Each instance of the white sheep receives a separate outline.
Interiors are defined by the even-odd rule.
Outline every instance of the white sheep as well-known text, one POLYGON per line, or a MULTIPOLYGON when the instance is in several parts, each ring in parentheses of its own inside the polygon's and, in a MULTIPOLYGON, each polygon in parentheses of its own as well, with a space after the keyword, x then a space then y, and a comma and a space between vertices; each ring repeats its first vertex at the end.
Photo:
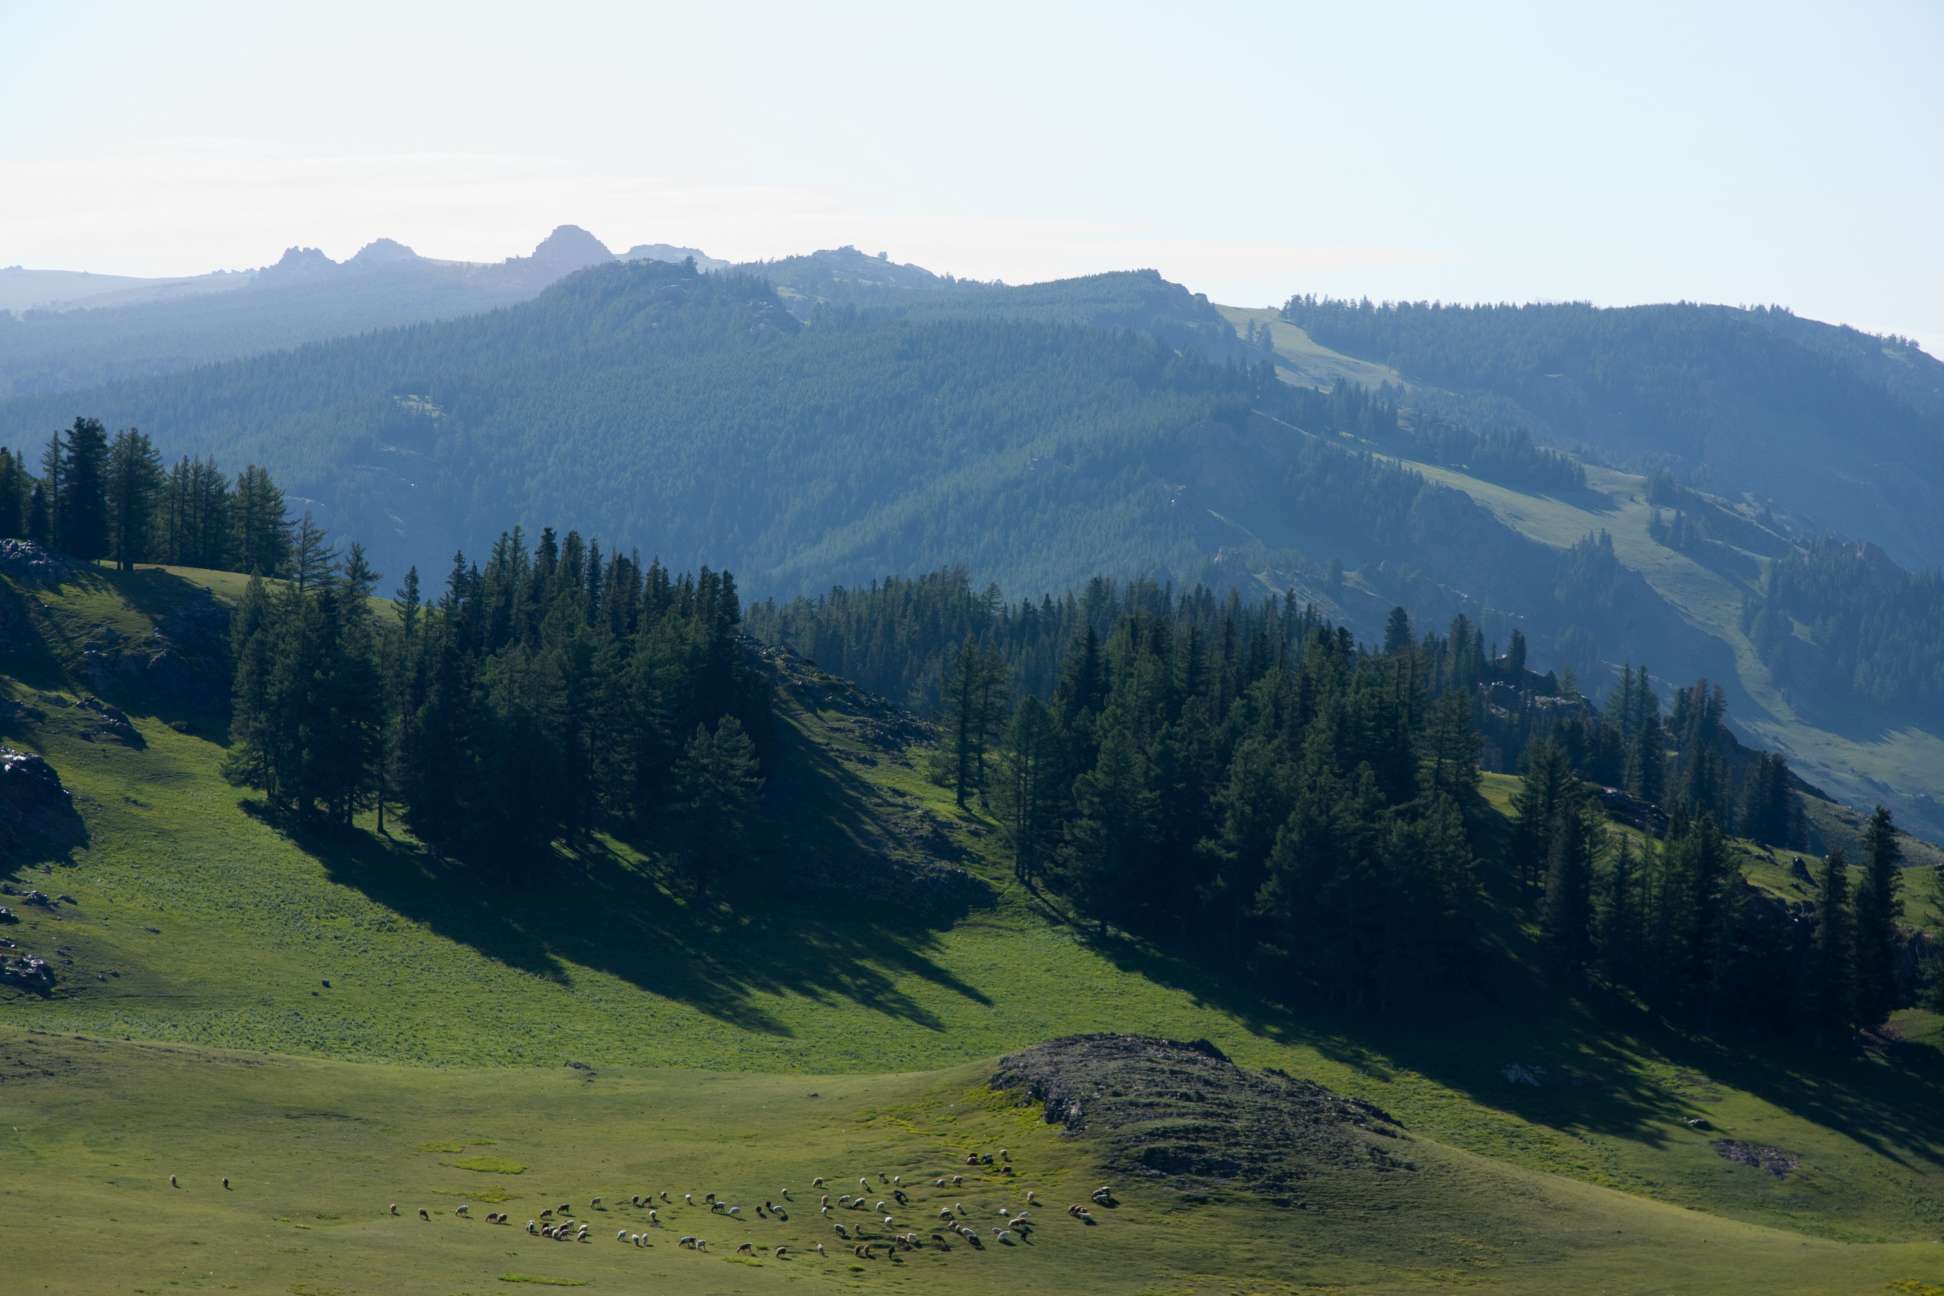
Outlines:
POLYGON ((179 1188, 179 1186, 176 1175, 172 1174, 169 1177, 169 1183, 172 1188, 179 1188))
POLYGON ((819 1242, 814 1244, 814 1250, 818 1255, 823 1256, 827 1254, 826 1249, 823 1243, 819 1242))
POLYGON ((596 1196, 591 1199, 590 1204, 590 1209, 604 1209, 603 1204, 603 1198, 600 1196, 596 1196))
POLYGON ((684 1202, 692 1207, 694 1203, 694 1198, 692 1192, 684 1192, 684 1202))
POLYGON ((735 1254, 740 1255, 748 1255, 753 1256, 754 1250, 752 1244, 746 1242, 737 1246, 735 1254))
POLYGON ((658 1213, 655 1209, 651 1208, 648 1212, 648 1219, 652 1225, 659 1225, 658 1213))
POLYGON ((1026 1199, 1029 1204, 1038 1204, 1038 1199, 1036 1192, 1029 1189, 1026 1193, 1026 1199))
POLYGON ((536 1235, 539 1231, 536 1220, 530 1219, 526 1222, 525 1231, 530 1235, 536 1235))
POLYGON ((388 1211, 391 1216, 398 1216, 400 1212, 398 1204, 395 1202, 389 1203, 388 1211))
POLYGON ((813 1178, 813 1187, 820 1189, 826 1187, 826 1179, 821 1176, 813 1178))
POLYGON ((625 1228, 617 1231, 616 1240, 625 1243, 628 1239, 628 1232, 625 1228))
POLYGON ((420 1208, 418 1211, 419 1218, 426 1221, 429 1221, 429 1212, 424 1208, 420 1208))
POLYGON ((455 1209, 455 1214, 459 1216, 469 1216, 469 1204, 462 1204, 455 1209))

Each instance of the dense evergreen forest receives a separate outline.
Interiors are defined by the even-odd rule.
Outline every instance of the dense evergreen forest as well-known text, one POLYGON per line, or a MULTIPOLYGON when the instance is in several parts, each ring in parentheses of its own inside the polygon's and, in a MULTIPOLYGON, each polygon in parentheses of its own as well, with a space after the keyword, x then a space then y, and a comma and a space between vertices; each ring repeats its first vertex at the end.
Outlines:
MULTIPOLYGON (((1829 896, 1820 932, 1741 881, 1724 834, 1734 827, 1784 845, 1800 833, 1786 764, 1769 754, 1734 765, 1719 692, 1702 683, 1679 692, 1665 722, 1647 671, 1632 672, 1604 712, 1522 667, 1522 644, 1493 659, 1463 617, 1444 635, 1417 636, 1398 608, 1381 648, 1363 648, 1308 607, 1095 583, 1080 597, 1006 607, 952 573, 760 613, 753 623, 858 660, 887 680, 936 680, 941 733, 933 774, 961 799, 987 805, 1004 826, 1020 881, 1059 892, 1095 921, 1124 927, 1305 998, 1369 1012, 1393 1011, 1433 989, 1485 985, 1502 972, 1486 923, 1488 889, 1537 921, 1549 977, 1568 988, 1599 979, 1711 1030, 1804 1031, 1832 1043, 1914 993, 1896 932, 1898 849, 1887 813, 1878 812, 1856 901, 1829 896), (1525 777, 1510 840, 1494 835, 1478 792, 1478 753, 1516 740, 1525 777), (1645 830, 1639 836, 1608 828, 1610 807, 1645 830), (1611 775, 1627 792, 1586 783, 1611 775)), ((1826 887, 1848 879, 1840 857, 1824 868, 1826 887)))
POLYGON ((1937 570, 1908 573, 1873 546, 1826 541, 1781 557, 1769 566, 1760 595, 1750 595, 1744 609, 1744 626, 1776 679, 1797 706, 1840 723, 1858 713, 1936 726, 1944 721, 1944 580, 1937 570))
MULTIPOLYGON (((135 428, 125 428, 110 438, 101 421, 78 417, 70 428, 53 433, 42 452, 38 477, 30 470, 25 452, 0 447, 0 538, 30 539, 86 560, 111 558, 122 571, 141 563, 171 563, 205 568, 284 575, 290 567, 291 537, 285 497, 266 471, 252 464, 231 482, 213 461, 182 459, 166 472, 150 438, 135 428)), ((303 530, 316 529, 306 514, 303 530)))
POLYGON ((1907 342, 1799 319, 1786 311, 1683 304, 1606 309, 1582 303, 1464 306, 1422 302, 1374 303, 1298 295, 1284 306, 1282 316, 1326 346, 1397 367, 1409 380, 1503 397, 1541 439, 1635 469, 1664 464, 1688 481, 1735 499, 1748 492, 1812 521, 1812 527, 1871 537, 1909 561, 1929 564, 1944 560, 1944 527, 1937 521, 1944 496, 1944 366, 1907 342))
POLYGON ((685 864, 693 887, 706 891, 711 870, 738 858, 762 782, 758 753, 769 729, 769 685, 738 642, 740 606, 732 575, 707 570, 685 577, 548 528, 531 547, 517 529, 498 538, 484 567, 456 556, 442 595, 424 599, 415 568, 401 582, 388 618, 373 610, 378 578, 355 543, 341 562, 319 536, 298 534, 293 577, 274 590, 254 577, 234 620, 235 679, 229 776, 263 792, 273 812, 292 819, 347 825, 359 811, 376 809, 380 832, 391 806, 420 840, 506 880, 541 886, 553 842, 585 843, 597 831, 653 836, 685 864))

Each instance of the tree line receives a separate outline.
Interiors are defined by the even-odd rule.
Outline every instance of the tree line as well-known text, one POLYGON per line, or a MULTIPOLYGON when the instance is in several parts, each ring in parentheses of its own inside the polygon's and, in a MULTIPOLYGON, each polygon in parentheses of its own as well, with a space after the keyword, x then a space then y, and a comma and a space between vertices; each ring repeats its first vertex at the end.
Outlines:
POLYGON ((78 416, 70 427, 53 433, 41 456, 39 475, 31 472, 23 452, 0 447, 0 538, 25 538, 87 561, 110 559, 124 572, 141 563, 163 563, 282 576, 292 557, 291 525, 284 495, 264 469, 251 464, 232 481, 210 460, 181 459, 166 472, 151 438, 134 427, 110 435, 100 420, 78 416))
POLYGON ((769 684, 739 642, 740 602, 732 574, 705 569, 685 576, 550 527, 531 546, 518 528, 499 536, 483 566, 456 555, 442 593, 428 599, 411 569, 388 605, 372 598, 379 579, 355 543, 340 561, 321 534, 308 527, 298 533, 291 578, 277 586, 253 577, 233 622, 235 669, 229 778, 262 791, 272 812, 293 821, 347 826, 361 812, 374 811, 381 832, 389 809, 425 844, 512 882, 541 869, 554 842, 581 844, 599 830, 676 845, 697 890, 741 850, 762 784, 758 751, 769 733, 769 684))
MULTIPOLYGON (((1675 691, 1667 708, 1646 667, 1626 666, 1602 706, 1582 696, 1572 678, 1530 670, 1522 633, 1501 653, 1462 615, 1442 633, 1418 634, 1404 608, 1391 612, 1381 644, 1365 646, 1292 597, 1247 603, 1237 595, 1099 580, 1068 596, 1010 603, 953 570, 752 610, 751 627, 939 718, 932 777, 1001 820, 1017 877, 1065 896, 1084 914, 1342 1007, 1375 1012, 1409 1002, 1425 987, 1484 983, 1504 953, 1484 938, 1488 892, 1534 925, 1542 970, 1563 988, 1600 982, 1706 1026, 1800 1033, 1821 990, 1804 981, 1819 911, 1771 902, 1741 880, 1731 833, 1787 848, 1807 841, 1796 783, 1781 755, 1744 749, 1726 729, 1723 692, 1704 680, 1675 691), (1481 760, 1524 775, 1510 832, 1500 836, 1476 791, 1481 760)), ((1842 920, 1862 951, 1901 948, 1889 896, 1897 886, 1892 835, 1871 838, 1869 902, 1842 920)), ((1843 953, 1852 981, 1850 1026, 1874 1024, 1911 989, 1885 956, 1843 953)))

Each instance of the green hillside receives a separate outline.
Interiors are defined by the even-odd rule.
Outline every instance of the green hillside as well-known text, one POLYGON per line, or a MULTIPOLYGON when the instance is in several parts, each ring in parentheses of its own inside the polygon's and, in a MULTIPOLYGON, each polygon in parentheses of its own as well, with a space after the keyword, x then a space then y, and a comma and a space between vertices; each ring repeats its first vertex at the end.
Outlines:
MULTIPOLYGON (((1463 468, 1394 456, 1397 462, 1438 483, 1460 491, 1518 533, 1563 552, 1597 531, 1610 535, 1619 562, 1642 577, 1662 604, 1713 644, 1708 651, 1651 659, 1656 670, 1709 671, 1731 688, 1731 715, 1757 745, 1783 752, 1802 775, 1840 800, 1865 807, 1880 800, 1921 833, 1934 838, 1944 836, 1944 811, 1936 802, 1936 789, 1944 785, 1944 738, 1909 715, 1845 718, 1844 708, 1833 703, 1806 717, 1780 686, 1744 625, 1744 602, 1764 590, 1764 576, 1783 542, 1769 534, 1750 549, 1722 542, 1690 553, 1677 550, 1653 535, 1647 476, 1588 465, 1586 491, 1571 496, 1519 488, 1480 478, 1463 468)), ((1306 332, 1271 312, 1224 309, 1233 324, 1273 330, 1280 377, 1307 386, 1401 381, 1396 373, 1318 345, 1306 332)), ((1601 655, 1609 664, 1624 655, 1639 660, 1645 647, 1636 634, 1630 642, 1600 642, 1601 655)))
MULTIPOLYGON (((298 841, 258 818, 247 795, 221 780, 212 717, 110 674, 107 701, 127 710, 133 742, 88 707, 90 648, 131 643, 233 578, 146 569, 7 591, 25 619, 7 622, 5 741, 43 753, 70 789, 83 833, 7 858, 4 880, 57 898, 51 910, 20 903, 6 938, 53 957, 58 979, 49 996, 0 987, 0 1140, 9 1167, 0 1212, 61 1222, 10 1240, 10 1261, 32 1290, 486 1291, 539 1280, 617 1289, 672 1280, 699 1292, 922 1282, 947 1291, 1087 1286, 1101 1290, 1912 1291, 1944 1270, 1940 1025, 1925 1013, 1903 1013, 1894 1035, 1852 1059, 1712 1045, 1600 998, 1516 1016, 1470 1011, 1380 1024, 1271 1001, 1124 936, 1098 937, 1011 880, 990 821, 924 780, 912 729, 814 667, 777 658, 783 737, 764 809, 766 850, 701 903, 665 877, 661 860, 606 839, 555 859, 547 887, 507 894, 364 822, 352 833, 298 841), (1160 1178, 1116 1179, 1121 1205, 1085 1228, 1060 1211, 1107 1177, 1096 1136, 1069 1137, 985 1086, 999 1056, 1063 1034, 1104 1029, 1210 1041, 1245 1067, 1276 1067, 1384 1108, 1406 1134, 1386 1151, 1413 1167, 1379 1175, 1318 1167, 1299 1210, 1234 1192, 1199 1201, 1160 1178), (1035 1188, 1053 1207, 1026 1243, 874 1257, 770 1253, 836 1239, 815 1217, 812 1175, 847 1183, 882 1171, 904 1177, 921 1219, 947 1204, 990 1215, 1035 1188), (614 1242, 613 1229, 646 1227, 626 1199, 642 1189, 713 1190, 752 1209, 791 1187, 792 1219, 727 1221, 676 1205, 646 1252, 614 1242), (517 1226, 563 1200, 598 1223, 587 1247, 536 1241, 517 1226), (936 904, 901 886, 957 867, 975 884, 936 904), (77 1261, 62 1232, 106 1229, 127 1244, 77 1261), (1782 1175, 1723 1155, 1718 1140, 1794 1158, 1782 1175), (1009 1149, 1017 1179, 961 1165, 966 1151, 1009 1149), (512 1229, 454 1218, 460 1202, 513 1215, 512 1229), (672 1245, 690 1230, 710 1238, 710 1255, 672 1245), (929 1186, 948 1173, 968 1174, 962 1193, 929 1186)), ((1502 914, 1502 940, 1527 950, 1533 934, 1502 914)), ((1766 861, 1749 860, 1756 884, 1787 888, 1766 861)), ((1485 792, 1503 814, 1512 782, 1499 778, 1485 792)))

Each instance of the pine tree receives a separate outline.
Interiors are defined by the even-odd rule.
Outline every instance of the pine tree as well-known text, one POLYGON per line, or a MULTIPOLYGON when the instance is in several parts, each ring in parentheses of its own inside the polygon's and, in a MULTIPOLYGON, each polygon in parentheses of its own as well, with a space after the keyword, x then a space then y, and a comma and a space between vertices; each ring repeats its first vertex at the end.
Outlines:
POLYGON ((239 570, 274 577, 286 574, 290 557, 290 532, 284 496, 264 469, 251 464, 240 473, 236 483, 232 513, 234 562, 239 570))
POLYGON ((1000 814, 1014 858, 1015 878, 1031 887, 1039 881, 1056 842, 1057 812, 1060 801, 1060 746, 1052 714, 1038 698, 1029 695, 1020 701, 1009 728, 998 795, 1000 814))
POLYGON ((1560 984, 1573 985, 1580 981, 1592 957, 1592 882, 1595 841, 1582 794, 1577 793, 1559 809, 1547 859, 1546 885, 1540 912, 1542 940, 1549 973, 1560 984))
POLYGON ((1384 642, 1385 655, 1394 655, 1408 651, 1414 646, 1413 632, 1408 614, 1402 606, 1395 606, 1389 613, 1386 624, 1384 642))
POLYGON ((1854 946, 1848 891, 1847 865, 1841 850, 1832 850, 1824 859, 1818 882, 1813 961, 1807 995, 1809 1012, 1818 1042, 1827 1045, 1849 1038, 1855 1016, 1854 946))
POLYGON ((1882 1024, 1899 1004, 1898 947, 1897 920, 1903 912, 1899 891, 1902 854, 1889 810, 1878 805, 1866 829, 1862 878, 1856 891, 1854 920, 1857 1018, 1863 1026, 1882 1024))
POLYGON ((66 455, 60 475, 54 510, 56 543, 62 550, 78 558, 92 561, 108 555, 110 542, 109 512, 107 499, 109 442, 104 426, 96 419, 77 418, 67 434, 66 455))
POLYGON ((314 522, 308 510, 303 516, 295 532, 291 547, 292 575, 298 592, 303 593, 330 581, 335 563, 335 549, 329 545, 326 532, 314 522))
POLYGON ((110 449, 106 492, 111 553, 120 572, 132 571, 137 562, 150 561, 157 529, 156 506, 163 484, 159 455, 147 436, 130 427, 117 434, 110 449))
POLYGON ((1636 865, 1629 836, 1621 832, 1605 878, 1599 914, 1599 953, 1603 972, 1610 983, 1628 986, 1634 982, 1640 960, 1643 915, 1641 871, 1636 865))
POLYGON ((698 725, 673 773, 683 853, 696 894, 706 893, 713 872, 740 857, 745 848, 750 819, 755 812, 763 784, 753 744, 735 716, 723 716, 712 734, 706 726, 698 725))
POLYGON ((11 451, 0 446, 0 538, 19 538, 24 536, 27 518, 27 494, 26 475, 19 460, 11 451))
POLYGON ((1513 804, 1518 816, 1514 826, 1511 853, 1515 876, 1522 890, 1530 890, 1536 882, 1541 868, 1548 862, 1551 846, 1557 830, 1557 818, 1574 790, 1574 781, 1563 750, 1547 739, 1530 744, 1525 755, 1525 773, 1513 804))

